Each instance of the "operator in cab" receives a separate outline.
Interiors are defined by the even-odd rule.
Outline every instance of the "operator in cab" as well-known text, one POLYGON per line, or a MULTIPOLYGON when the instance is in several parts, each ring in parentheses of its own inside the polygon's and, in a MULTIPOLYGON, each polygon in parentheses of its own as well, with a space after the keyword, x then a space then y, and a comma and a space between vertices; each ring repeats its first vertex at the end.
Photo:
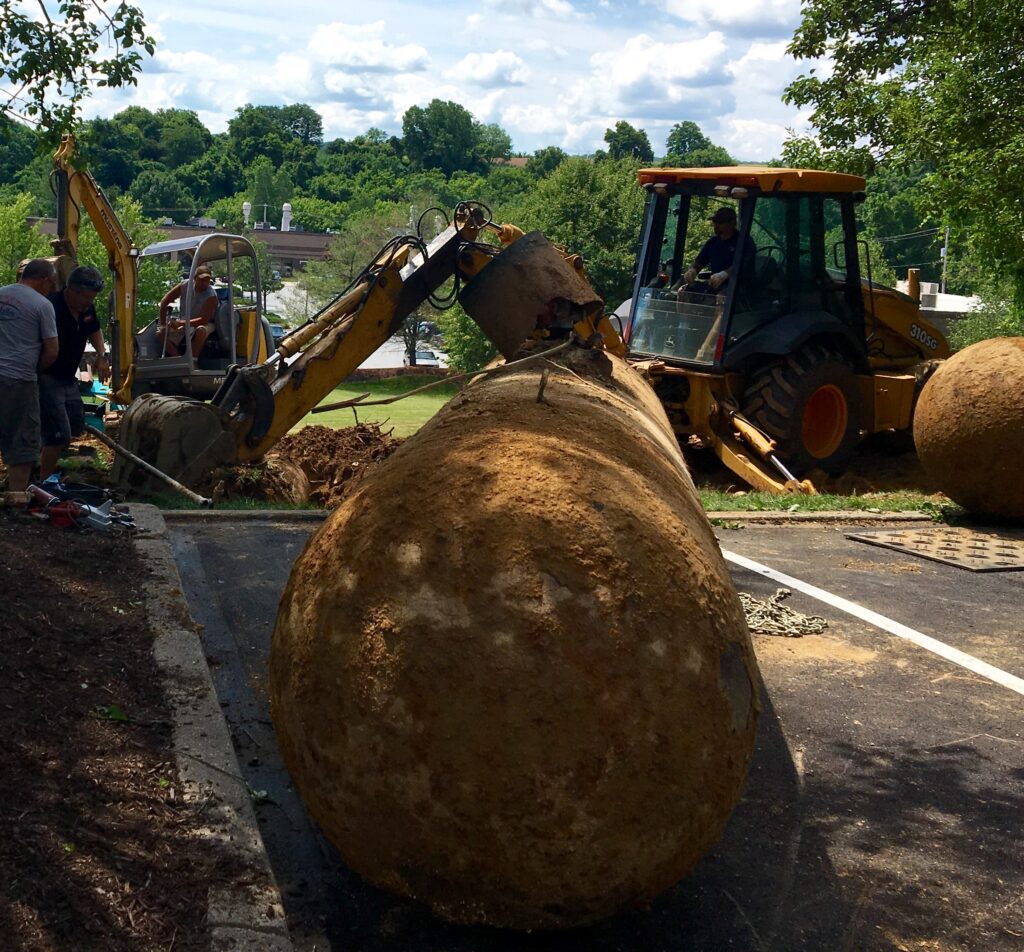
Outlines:
MULTIPOLYGON (((677 291, 681 295, 686 292, 707 293, 718 293, 732 276, 734 259, 739 241, 736 211, 730 206, 719 207, 710 219, 715 234, 706 242, 690 267, 684 274, 677 291), (698 273, 706 269, 712 272, 707 282, 697 281, 698 273)), ((748 237, 747 241, 748 261, 753 259, 754 250, 748 237)))
POLYGON ((177 319, 168 321, 168 315, 171 304, 180 300, 184 301, 188 282, 184 281, 169 290, 159 303, 159 323, 156 335, 163 354, 181 355, 186 352, 185 339, 186 332, 192 337, 192 357, 197 357, 202 351, 206 341, 215 328, 214 319, 218 302, 217 294, 213 287, 212 271, 208 265, 200 265, 195 273, 191 298, 191 312, 187 318, 182 315, 177 319))

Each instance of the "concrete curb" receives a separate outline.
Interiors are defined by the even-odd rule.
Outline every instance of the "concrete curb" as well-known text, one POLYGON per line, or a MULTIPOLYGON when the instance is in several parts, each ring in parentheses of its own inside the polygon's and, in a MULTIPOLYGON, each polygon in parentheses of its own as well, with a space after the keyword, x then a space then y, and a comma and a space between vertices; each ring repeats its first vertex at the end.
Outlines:
MULTIPOLYGON (((709 519, 745 523, 785 524, 839 524, 862 523, 878 524, 899 523, 926 523, 934 520, 929 514, 915 511, 878 513, 856 510, 790 512, 786 511, 714 511, 706 513, 709 519)), ((235 521, 312 522, 323 521, 332 510, 204 510, 168 510, 161 513, 168 524, 235 521)))
POLYGON ((146 598, 147 615, 155 635, 154 656, 161 671, 171 711, 173 748, 186 800, 201 805, 207 840, 229 847, 253 873, 249 883, 210 889, 206 914, 211 932, 210 952, 293 952, 281 898, 258 828, 249 788, 243 778, 210 674, 202 644, 184 598, 181 580, 172 554, 164 518, 154 505, 132 504, 128 507, 139 529, 134 546, 155 576, 146 598))

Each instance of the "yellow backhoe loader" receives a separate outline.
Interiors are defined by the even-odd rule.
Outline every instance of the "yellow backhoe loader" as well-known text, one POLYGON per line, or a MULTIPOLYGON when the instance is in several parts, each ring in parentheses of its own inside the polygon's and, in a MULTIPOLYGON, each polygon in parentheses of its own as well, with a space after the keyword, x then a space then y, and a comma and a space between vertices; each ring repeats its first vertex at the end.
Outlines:
POLYGON ((633 293, 625 318, 624 336, 635 359, 643 362, 681 441, 694 434, 752 487, 772 491, 814 491, 802 478, 817 469, 832 475, 843 470, 863 436, 884 431, 910 431, 915 398, 936 362, 951 353, 941 331, 923 317, 916 299, 872 282, 868 247, 857 239, 855 205, 864 199, 864 178, 831 172, 743 166, 700 169, 643 169, 638 177, 648 196, 633 293), (687 272, 711 230, 708 217, 723 206, 733 210, 736 223, 735 256, 727 282, 713 288, 710 274, 687 283, 687 272))

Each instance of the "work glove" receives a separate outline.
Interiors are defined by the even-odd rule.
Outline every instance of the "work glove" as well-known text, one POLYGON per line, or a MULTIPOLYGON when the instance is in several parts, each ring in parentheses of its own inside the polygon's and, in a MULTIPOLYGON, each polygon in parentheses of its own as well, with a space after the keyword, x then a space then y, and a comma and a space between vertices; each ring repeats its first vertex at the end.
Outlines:
POLYGON ((726 271, 720 271, 711 276, 708 283, 712 289, 716 290, 729 279, 729 273, 726 271))
POLYGON ((683 283, 687 285, 694 283, 697 278, 697 272, 694 268, 690 268, 683 274, 683 283))

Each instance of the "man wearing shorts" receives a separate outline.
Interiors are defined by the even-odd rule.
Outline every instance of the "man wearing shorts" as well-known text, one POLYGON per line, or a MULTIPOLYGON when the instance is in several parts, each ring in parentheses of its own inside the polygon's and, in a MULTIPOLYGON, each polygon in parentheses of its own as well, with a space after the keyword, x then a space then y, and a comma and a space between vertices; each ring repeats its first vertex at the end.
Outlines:
POLYGON ((51 365, 58 355, 58 338, 53 308, 46 297, 56 284, 56 273, 53 264, 45 259, 31 259, 20 271, 18 283, 0 288, 0 455, 8 471, 8 492, 22 492, 27 488, 32 469, 39 456, 40 438, 40 405, 37 372, 51 365))
POLYGON ((157 338, 163 353, 180 355, 186 352, 185 334, 191 335, 191 352, 193 357, 198 357, 202 351, 208 336, 215 331, 214 319, 218 302, 217 294, 213 287, 212 271, 208 265, 202 264, 196 268, 191 297, 190 315, 186 318, 183 312, 176 320, 169 320, 170 305, 180 300, 180 308, 184 309, 188 282, 184 281, 169 290, 160 302, 157 338))
POLYGON ((40 463, 40 478, 45 479, 54 472, 61 456, 73 439, 84 432, 84 408, 79 385, 78 371, 87 341, 91 342, 98 356, 97 367, 101 380, 109 376, 109 364, 102 332, 93 304, 104 285, 102 274, 93 267, 83 266, 72 270, 65 289, 48 297, 54 310, 59 341, 59 356, 39 377, 40 401, 43 446, 40 463))

